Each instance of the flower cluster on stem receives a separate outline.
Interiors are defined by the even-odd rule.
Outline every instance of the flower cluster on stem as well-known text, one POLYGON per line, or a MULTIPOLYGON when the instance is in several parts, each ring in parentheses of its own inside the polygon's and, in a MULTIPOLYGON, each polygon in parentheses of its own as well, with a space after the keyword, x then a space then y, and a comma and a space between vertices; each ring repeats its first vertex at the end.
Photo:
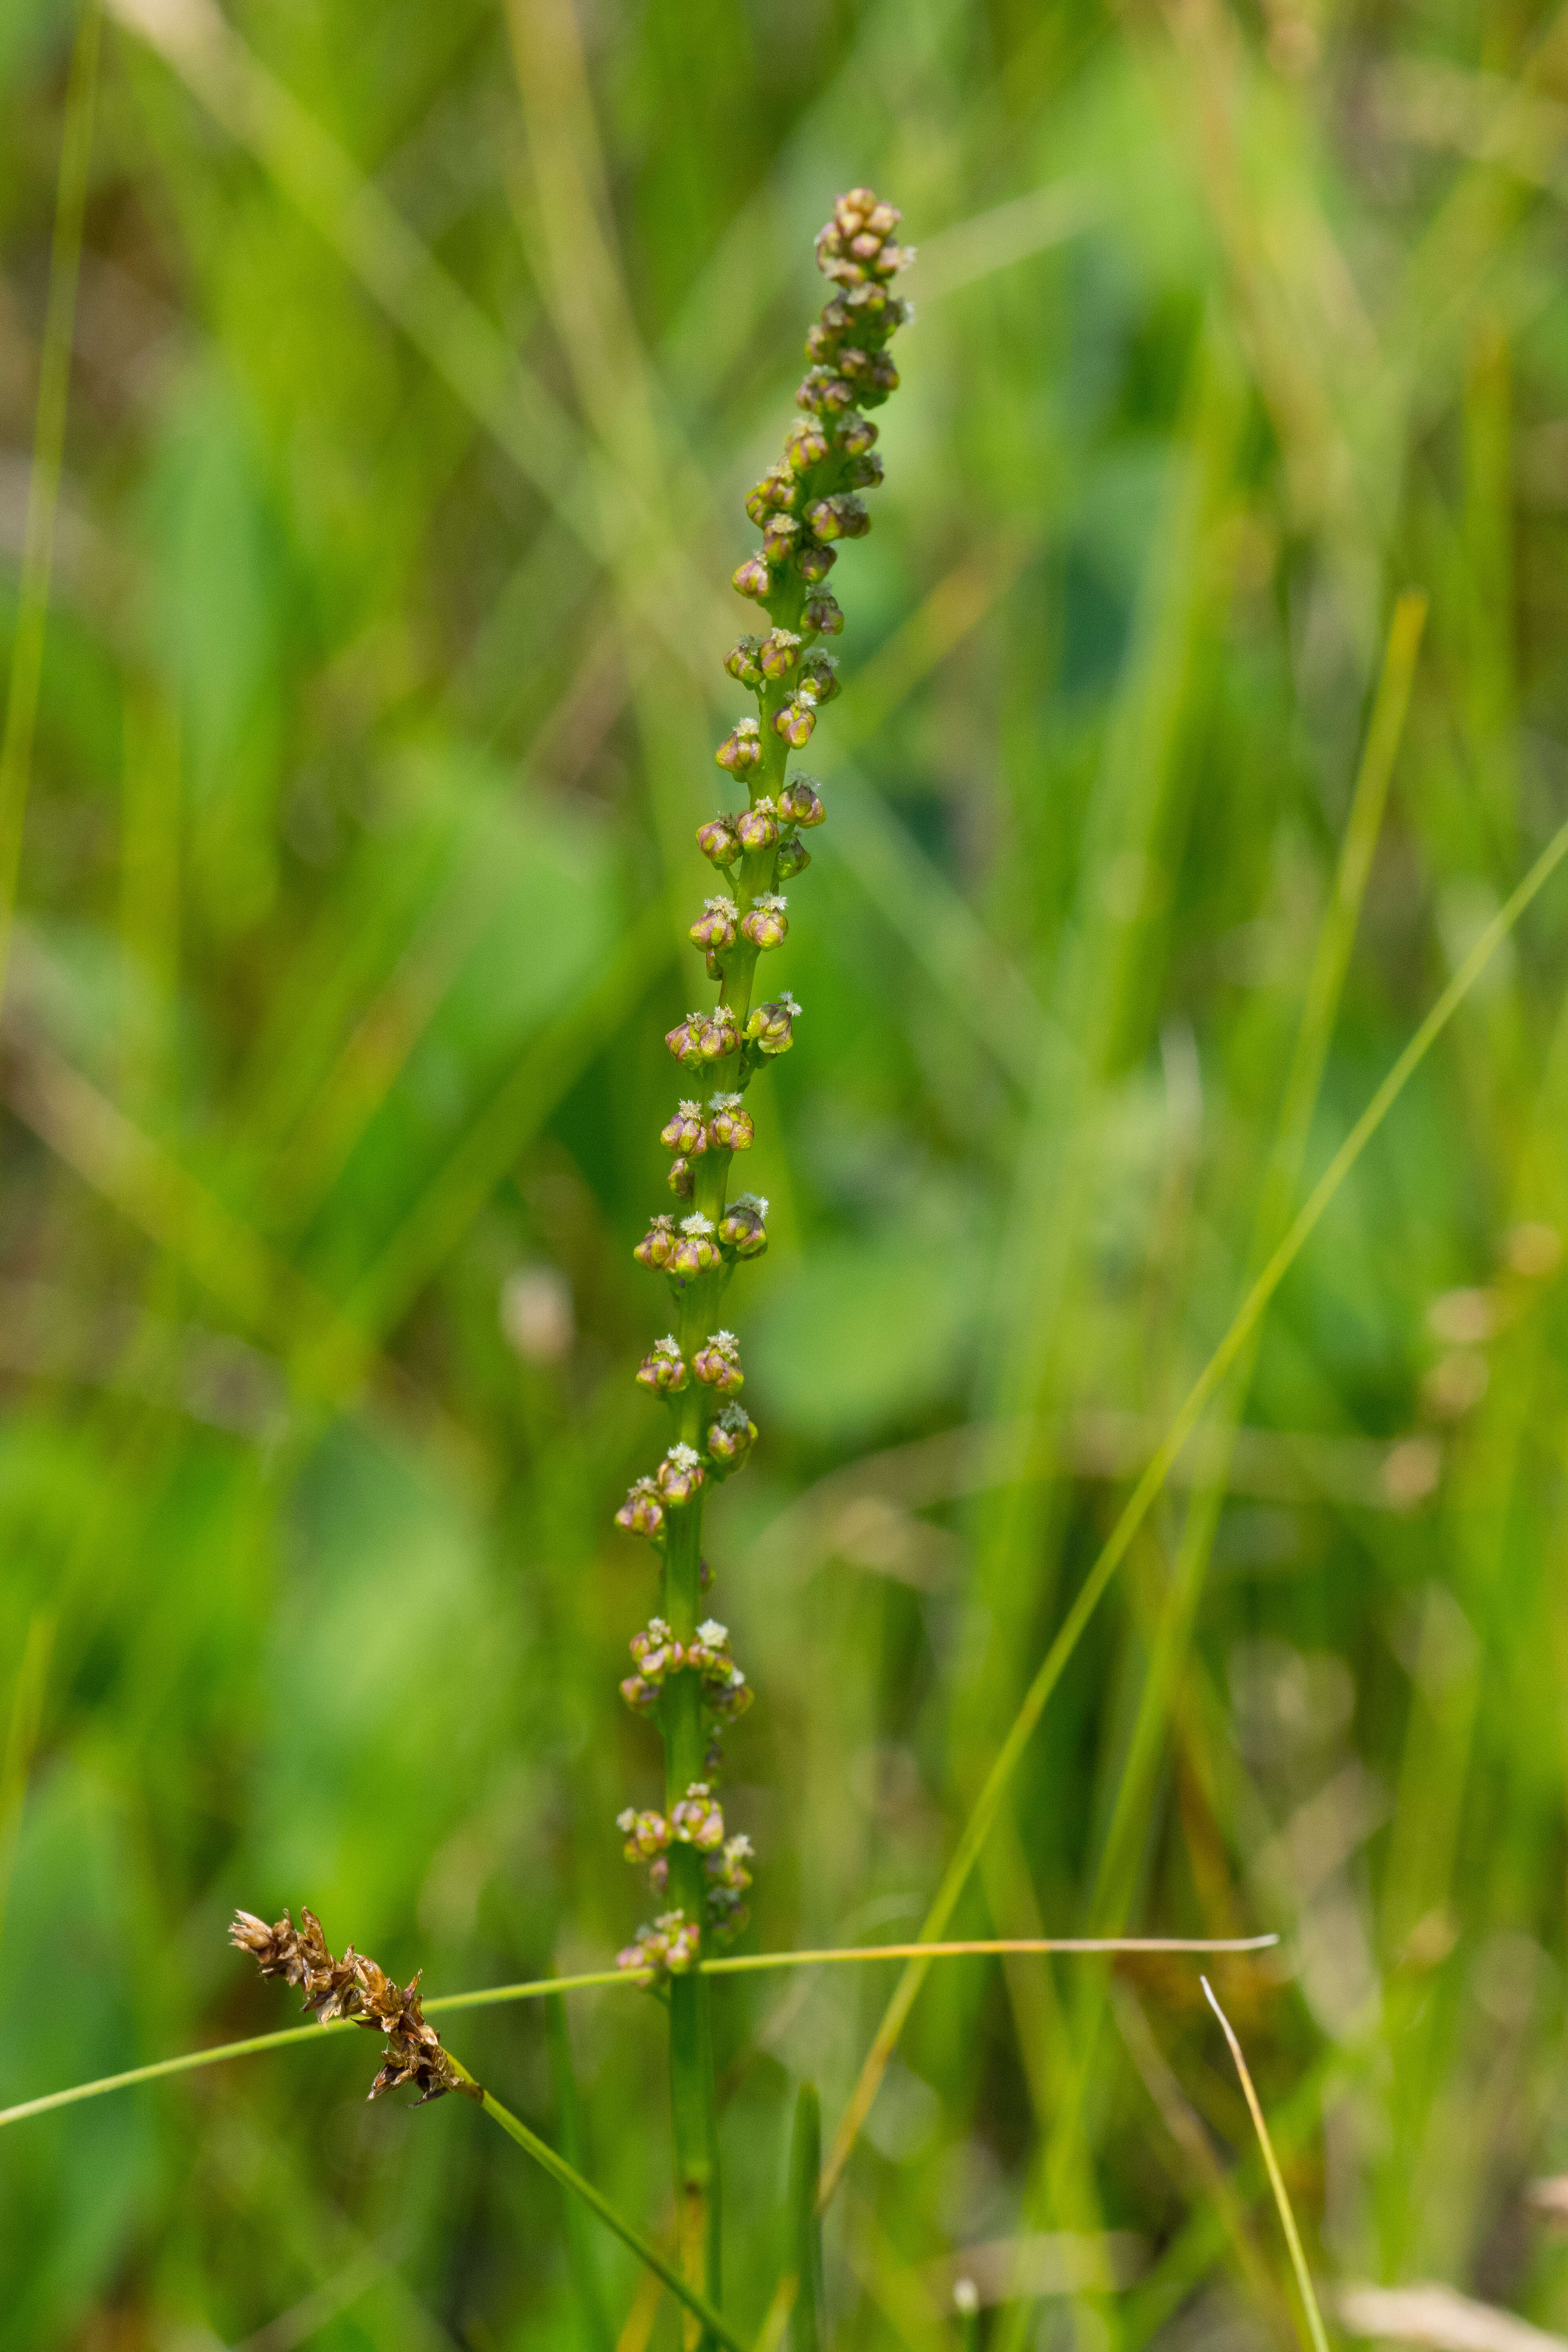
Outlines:
POLYGON ((764 986, 757 968, 789 939, 792 886, 811 864, 805 837, 826 818, 818 781, 788 770, 840 686, 829 642, 843 632, 843 613, 826 584, 841 541, 864 536, 871 523, 863 495, 882 479, 873 411, 899 384, 889 343, 913 312, 890 289, 911 253, 898 242, 899 212, 862 187, 838 198, 816 254, 834 289, 806 340, 807 369, 782 453, 745 499, 762 545, 734 571, 733 588, 758 609, 758 630, 742 635, 724 661, 726 674, 754 698, 717 748, 717 762, 745 797, 700 825, 696 843, 720 879, 690 923, 689 937, 717 992, 668 1031, 665 1045, 683 1073, 684 1089, 660 1134, 677 1206, 653 1213, 634 1255, 669 1285, 674 1322, 638 1367, 637 1383, 666 1408, 674 1424, 662 1460, 636 1480, 616 1517, 621 1528, 652 1545, 661 1568, 658 1612, 631 1643, 636 1670, 620 1685, 629 1706, 656 1724, 664 1743, 664 1804, 618 1817, 627 1859, 646 1868, 662 1907, 618 1957, 626 1968, 649 1969, 670 2010, 671 2079, 683 2259, 718 2296, 717 2187, 706 1981, 694 1969, 710 1944, 743 1926, 752 1847, 727 1831, 719 1796, 721 1731, 752 1699, 721 1627, 703 1615, 702 1511, 708 1490, 740 1470, 758 1436, 744 1402, 740 1347, 719 1310, 736 1267, 767 1249, 768 1202, 749 1190, 730 1195, 731 1161, 755 1142, 749 1093, 753 1078, 793 1046, 801 1007, 787 989, 764 986))

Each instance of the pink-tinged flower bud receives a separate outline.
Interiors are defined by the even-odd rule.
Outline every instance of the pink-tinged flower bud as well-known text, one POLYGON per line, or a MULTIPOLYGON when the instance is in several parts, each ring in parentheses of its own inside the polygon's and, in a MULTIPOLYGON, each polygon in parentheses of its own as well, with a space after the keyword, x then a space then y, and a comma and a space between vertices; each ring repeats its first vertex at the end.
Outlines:
POLYGON ((795 690, 798 698, 814 708, 820 708, 837 698, 841 689, 836 658, 821 647, 815 647, 805 656, 801 667, 801 677, 795 690))
POLYGON ((797 475, 804 475, 826 460, 829 453, 829 444, 822 425, 813 417, 805 417, 793 424, 785 435, 785 455, 792 468, 797 475))
POLYGON ((732 822, 727 816, 719 815, 698 828, 696 838, 701 851, 714 866, 721 869, 733 865, 742 852, 732 822))
POLYGON ((781 844, 775 863, 775 879, 787 882, 798 877, 811 863, 811 854, 795 835, 790 835, 781 844))
POLYGON ((744 936, 761 950, 770 949, 781 943, 788 929, 784 898, 775 894, 760 894, 741 920, 741 929, 744 936))
POLYGON ((629 1490, 626 1500, 615 1515, 616 1525, 627 1532, 648 1538, 658 1538, 664 1526, 665 1514, 653 1480, 645 1477, 637 1480, 629 1490))
POLYGON ((653 1217, 648 1231, 634 1248, 634 1255, 637 1262, 651 1271, 668 1266, 675 1244, 673 1221, 670 1216, 662 1214, 653 1217))
POLYGON ((695 1101, 683 1099, 660 1133, 659 1140, 668 1150, 691 1156, 700 1155, 708 1147, 701 1105, 695 1101))
POLYGON ((726 949, 733 945, 739 911, 734 900, 721 896, 705 899, 703 911, 689 928, 689 937, 695 945, 707 949, 726 949))
POLYGON ((808 830, 822 824, 826 817, 826 810, 821 798, 818 780, 806 774, 797 774, 782 789, 777 804, 780 820, 808 830))
POLYGON ((769 515, 788 514, 799 497, 799 483, 795 478, 795 470, 786 458, 775 458, 755 488, 745 494, 745 511, 760 530, 763 529, 769 515))
POLYGON ((837 437, 841 449, 851 457, 859 458, 870 450, 879 437, 879 426, 865 418, 857 415, 845 416, 839 425, 837 437))
POLYGON ((768 564, 761 555, 752 555, 738 566, 732 575, 732 586, 740 595, 754 601, 764 599, 772 593, 772 576, 768 564))
POLYGON ((668 1187, 679 1199, 689 1201, 694 1196, 694 1174, 689 1161, 683 1156, 679 1156, 672 1161, 668 1177, 668 1187))
POLYGON ((742 1259, 762 1255, 767 1244, 765 1223, 768 1204, 767 1200, 748 1192, 738 1196, 726 1209, 718 1226, 718 1239, 742 1259))
POLYGON ((760 682, 762 674, 758 667, 756 658, 760 641, 754 635, 742 636, 724 661, 724 669, 737 682, 753 689, 760 682))
POLYGON ((657 1490, 668 1507, 686 1506, 705 1483, 705 1474, 696 1451, 688 1445, 677 1444, 669 1449, 656 1475, 657 1490))
POLYGON ((719 1262, 720 1254, 713 1238, 714 1225, 704 1214, 697 1213, 681 1220, 680 1234, 672 1254, 671 1269, 676 1272, 692 1274, 704 1272, 719 1262))
POLYGON ((656 1615, 647 1625, 631 1639, 629 1649, 644 1675, 656 1682, 660 1680, 672 1660, 671 1653, 679 1653, 679 1645, 674 1643, 671 1629, 666 1621, 656 1615))
POLYGON ((870 518, 863 501, 853 494, 842 493, 815 502, 807 510, 807 519, 816 537, 825 541, 864 536, 870 527, 870 518))
POLYGON ((802 547, 795 560, 795 567, 803 579, 813 585, 825 578, 837 561, 836 550, 832 547, 812 541, 802 547))
POLYGON ((800 1010, 793 996, 786 992, 776 1002, 766 1003, 752 1009, 746 1024, 745 1037, 763 1055, 775 1056, 789 1050, 793 1043, 792 1025, 800 1010))
POLYGON ((784 705, 773 716, 773 729, 792 749, 801 749, 808 741, 816 724, 815 707, 808 701, 800 698, 784 705))
POLYGON ((725 1059, 737 1050, 740 1041, 739 1029, 735 1014, 728 1005, 721 1003, 707 1013, 697 1016, 696 1056, 700 1061, 715 1062, 725 1059))
POLYGON ((737 1093, 714 1094, 710 1100, 711 1118, 708 1128, 708 1140, 714 1150, 742 1150, 751 1148, 754 1140, 753 1118, 742 1107, 742 1097, 737 1093))
POLYGON ((664 1852, 671 1842, 672 1827, 659 1812, 651 1810, 640 1811, 627 1807, 616 1818, 616 1826, 625 1839, 624 1853, 626 1860, 634 1864, 648 1862, 664 1852))
POLYGON ((855 400, 855 391, 851 383, 827 368, 814 366, 808 370, 795 394, 796 404, 803 409, 825 417, 834 417, 847 411, 855 400))
POLYGON ((710 1457, 722 1472, 727 1473, 740 1466, 756 1438, 757 1432, 743 1406, 733 1402, 724 1407, 710 1426, 706 1439, 710 1457))
POLYGON ((693 1013, 666 1034, 667 1048, 674 1057, 683 1062, 689 1062, 699 1058, 698 1041, 701 1014, 693 1013))
POLYGON ((734 1334, 726 1329, 712 1334, 694 1354, 690 1370, 700 1382, 724 1394, 736 1393, 743 1385, 743 1374, 740 1366, 738 1343, 734 1334))
POLYGON ((801 524, 796 518, 784 514, 773 514, 763 530, 763 554, 772 565, 783 564, 801 534, 801 524))
POLYGON ((758 666, 763 676, 771 680, 776 681, 789 675, 798 666, 803 640, 797 633, 776 628, 760 643, 757 658, 758 666))
POLYGON ((658 1695, 657 1688, 639 1675, 633 1675, 622 1680, 619 1685, 620 1693, 626 1705, 635 1712, 645 1714, 649 1713, 657 1702, 658 1695))
POLYGON ((689 1379, 688 1370, 674 1335, 668 1335, 656 1343, 643 1361, 636 1376, 637 1382, 652 1394, 672 1395, 686 1388, 689 1379))
POLYGON ((684 1796, 671 1809, 668 1832, 671 1841, 688 1843, 705 1853, 720 1849, 725 1841, 722 1811, 705 1782, 692 1782, 684 1796))
POLYGON ((886 353, 876 355, 868 370, 868 383, 863 383, 861 396, 866 405, 874 407, 882 404, 898 388, 900 381, 898 372, 891 360, 886 353))
POLYGON ((857 490, 879 487, 884 479, 884 467, 882 458, 875 453, 851 458, 846 469, 847 479, 852 488, 857 490))
POLYGON ((899 226, 903 216, 900 210, 893 205, 879 201, 866 214, 865 224, 867 227, 885 236, 899 226))
POLYGON ((718 764, 738 776, 746 774, 758 764, 761 755, 758 721, 752 718, 740 720, 714 755, 718 764))
POLYGON ((844 614, 830 591, 819 587, 806 599, 803 612, 803 628, 818 635, 836 636, 843 632, 844 614))
POLYGON ((737 833, 742 847, 748 853, 773 847, 779 838, 779 827, 773 802, 764 796, 735 820, 737 833))

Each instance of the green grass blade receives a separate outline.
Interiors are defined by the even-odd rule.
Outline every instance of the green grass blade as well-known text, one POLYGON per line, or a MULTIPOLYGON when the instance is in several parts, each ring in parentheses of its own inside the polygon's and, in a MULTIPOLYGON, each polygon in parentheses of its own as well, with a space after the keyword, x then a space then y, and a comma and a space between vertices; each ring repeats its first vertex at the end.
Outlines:
POLYGON ((815 2084, 802 2084, 797 2099, 791 2154, 788 2211, 790 2274, 795 2285, 791 2327, 792 2352, 822 2352, 825 2340, 825 2305, 820 2215, 816 2207, 821 2163, 820 2103, 815 2084))

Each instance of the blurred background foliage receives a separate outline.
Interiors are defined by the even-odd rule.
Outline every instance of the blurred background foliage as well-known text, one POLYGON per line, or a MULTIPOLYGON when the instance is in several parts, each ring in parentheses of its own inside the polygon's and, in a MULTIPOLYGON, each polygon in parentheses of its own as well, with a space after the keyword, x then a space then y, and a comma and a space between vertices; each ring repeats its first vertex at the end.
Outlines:
MULTIPOLYGON (((777 445, 818 289, 809 241, 836 189, 864 179, 900 200, 921 251, 873 538, 842 565, 847 690, 811 747, 831 808, 778 970, 806 1012, 765 1093, 752 1181, 773 1201, 773 1248, 735 1297, 763 1444, 715 1515, 716 1601, 762 1700, 732 1741, 731 1811, 761 1849, 753 1937, 767 1948, 911 1934, 1021 1692, 1126 1488, 1236 1304, 1396 591, 1431 599, 1410 709, 1305 1155, 1314 1174, 1568 798, 1568 16, 1534 0, 805 0, 786 10, 709 0, 293 1, 116 0, 102 38, 51 608, 0 1057, 1 2099, 285 2021, 222 1940, 231 1906, 296 1906, 437 1990, 604 1963, 643 1907, 611 1820, 658 1788, 655 1743, 616 1698, 649 1572, 609 1514, 658 1440, 630 1370, 667 1311, 629 1253, 664 1181, 656 1132, 677 1091, 658 1035, 693 998, 694 824, 712 813, 744 489, 777 445)), ((1056 1693, 961 1916, 969 1932, 1282 1929, 1279 1964, 1223 1969, 1326 2281, 1447 2282, 1568 2326, 1568 2267, 1525 2188, 1568 2163, 1563 2053, 1568 1404, 1557 1235, 1568 1222, 1568 892, 1559 877, 1508 946, 1359 1167, 1271 1311, 1235 1444, 1194 1447, 1056 1693)), ((468 2112, 365 2109, 366 2050, 335 2042, 109 2101, 0 2136, 0 2340, 18 2352, 673 2346, 675 2326, 605 2244, 574 2267, 555 2193, 468 2112)), ((1275 2231, 1194 1967, 962 1963, 929 1983, 832 2219, 829 2293, 840 2341, 934 2352, 956 2258, 980 2281, 995 2347, 1288 2343, 1275 2231)), ((888 1990, 879 1971, 731 1985, 719 2002, 735 2310, 752 2326, 772 2287, 792 2083, 816 2076, 832 2125, 888 1990)), ((0 634, 13 646, 73 13, 62 0, 0 6, 0 634)), ((640 1995, 572 2007, 586 2160, 627 2210, 668 2225, 661 2021, 640 1995)), ((534 2009, 462 2021, 458 2051, 542 2129, 561 2132, 569 2076, 534 2009)))

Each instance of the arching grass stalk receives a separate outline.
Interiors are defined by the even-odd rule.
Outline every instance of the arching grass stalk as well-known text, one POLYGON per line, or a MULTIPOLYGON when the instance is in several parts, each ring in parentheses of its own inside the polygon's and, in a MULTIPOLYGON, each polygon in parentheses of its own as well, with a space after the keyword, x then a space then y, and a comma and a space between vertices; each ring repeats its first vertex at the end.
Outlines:
POLYGON ((756 702, 719 747, 717 761, 746 792, 746 804, 702 824, 697 844, 728 886, 707 899, 689 929, 718 994, 670 1031, 665 1042, 693 1084, 663 1129, 671 1189, 686 1213, 655 1215, 635 1255, 668 1279, 676 1324, 647 1355, 637 1378, 673 1415, 673 1439, 656 1471, 637 1480, 616 1518, 655 1547, 661 1569, 658 1610, 631 1643, 637 1671, 621 1685, 627 1703, 657 1722, 665 1750, 663 1808, 627 1809, 619 1819, 628 1861, 647 1864, 662 1907, 621 1956, 629 1969, 654 1969, 668 2009, 678 2226, 684 2273, 717 2304, 721 2293, 720 2203, 709 1990, 696 1962, 744 1921, 751 1848, 746 1837, 728 1834, 717 1790, 721 1731, 750 1704, 751 1691, 730 1653, 726 1628, 706 1612, 701 1526, 706 1488, 741 1467, 757 1434, 740 1396, 744 1381, 735 1335, 721 1324, 721 1303, 737 1264, 765 1250, 767 1203, 750 1192, 729 1196, 731 1163, 755 1138, 746 1097, 754 1076, 790 1047, 799 1006, 789 992, 761 996, 758 961, 782 946, 789 927, 784 889, 811 862, 803 836, 826 817, 816 781, 787 772, 839 684, 824 641, 841 633, 844 615, 826 584, 840 541, 865 535, 870 521, 860 494, 881 480, 876 427, 863 412, 881 404, 899 383, 887 345, 910 310, 889 290, 910 253, 896 241, 900 213, 864 188, 839 198, 816 245, 818 265, 836 287, 807 339, 808 366, 783 453, 745 501, 763 543, 733 573, 733 586, 768 618, 767 633, 742 635, 723 666, 756 702))

